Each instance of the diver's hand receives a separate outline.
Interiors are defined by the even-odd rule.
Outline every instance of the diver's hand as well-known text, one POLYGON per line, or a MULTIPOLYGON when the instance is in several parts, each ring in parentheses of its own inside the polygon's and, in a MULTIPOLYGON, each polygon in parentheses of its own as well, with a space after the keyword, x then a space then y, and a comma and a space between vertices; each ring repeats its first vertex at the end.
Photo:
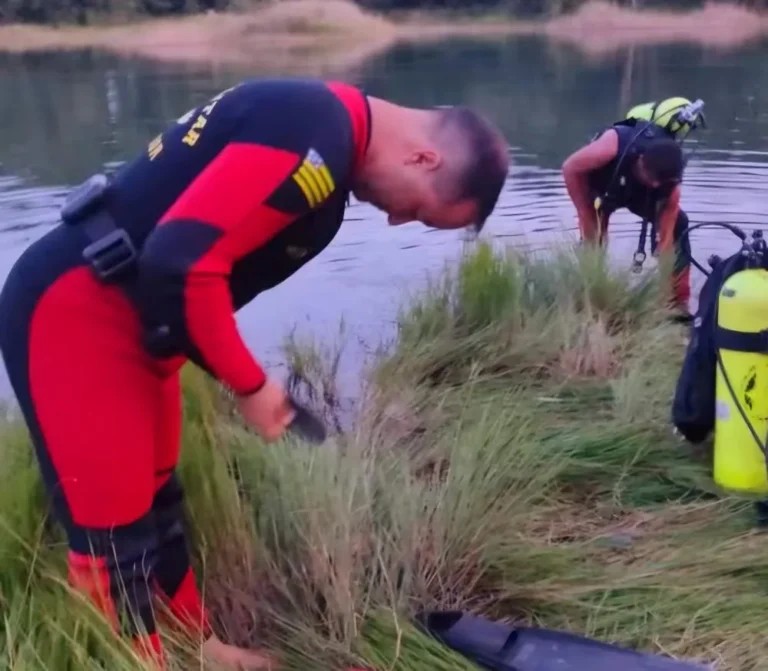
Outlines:
POLYGON ((246 422, 252 428, 265 440, 270 442, 279 439, 293 420, 296 414, 283 387, 269 378, 259 391, 243 397, 238 397, 237 402, 238 409, 246 422))

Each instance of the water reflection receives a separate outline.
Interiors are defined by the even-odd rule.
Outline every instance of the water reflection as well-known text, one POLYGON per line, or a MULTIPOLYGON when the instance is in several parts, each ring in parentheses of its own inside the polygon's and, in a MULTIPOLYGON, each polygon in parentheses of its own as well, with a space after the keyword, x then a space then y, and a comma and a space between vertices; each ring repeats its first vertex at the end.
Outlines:
MULTIPOLYGON (((514 168, 486 232, 500 243, 538 250, 569 235, 576 240, 575 218, 558 169, 564 157, 635 102, 673 95, 704 98, 710 128, 699 136, 686 176, 682 202, 692 221, 726 221, 752 227, 767 224, 763 209, 768 181, 768 106, 762 106, 761 84, 768 84, 762 45, 716 57, 697 47, 635 48, 610 60, 590 61, 565 48, 555 48, 534 37, 492 44, 457 41, 450 44, 399 48, 375 60, 348 79, 365 86, 368 91, 412 106, 462 102, 477 106, 500 123, 513 147, 514 168)), ((4 130, 0 138, 0 283, 22 249, 56 222, 56 210, 67 188, 100 166, 113 166, 132 156, 171 119, 242 77, 243 73, 159 64, 84 53, 52 56, 0 57, 0 121, 4 130)), ((255 300, 237 318, 253 351, 277 366, 282 335, 297 323, 300 331, 322 334, 334 334, 343 316, 352 334, 346 374, 352 381, 365 349, 358 338, 370 343, 392 334, 396 307, 404 291, 416 289, 427 272, 435 271, 462 251, 460 233, 431 231, 417 223, 389 230, 382 214, 365 205, 352 204, 341 232, 324 254, 283 285, 255 300)), ((609 234, 616 262, 629 265, 637 242, 638 221, 622 211, 613 217, 609 234)), ((693 251, 702 262, 713 252, 725 253, 736 248, 735 238, 718 229, 700 229, 693 234, 693 251)))

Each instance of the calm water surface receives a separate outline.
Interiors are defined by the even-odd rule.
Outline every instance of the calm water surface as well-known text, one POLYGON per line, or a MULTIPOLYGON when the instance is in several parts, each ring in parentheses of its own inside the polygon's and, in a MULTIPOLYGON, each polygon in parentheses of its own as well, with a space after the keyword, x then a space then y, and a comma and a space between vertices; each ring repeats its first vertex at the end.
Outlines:
MULTIPOLYGON (((494 43, 454 41, 435 46, 398 48, 374 59, 343 79, 364 86, 369 92, 411 106, 466 103, 483 110, 500 124, 513 148, 514 165, 499 204, 484 233, 496 241, 536 251, 565 236, 577 237, 576 221, 559 172, 563 158, 637 102, 677 95, 705 99, 709 128, 688 145, 693 152, 686 175, 682 204, 693 221, 727 221, 752 227, 767 225, 768 165, 768 43, 723 53, 690 46, 635 48, 596 61, 533 37, 494 43)), ((0 285, 13 262, 26 246, 57 223, 57 209, 69 188, 96 170, 110 168, 133 156, 169 121, 249 73, 210 67, 159 64, 89 53, 0 57, 0 285)), ((291 328, 331 341, 343 317, 349 333, 346 378, 352 381, 366 350, 394 334, 394 316, 404 293, 418 290, 426 276, 460 254, 464 243, 459 233, 431 231, 416 223, 389 230, 383 213, 354 202, 347 212, 347 222, 329 249, 280 287, 257 298, 237 315, 244 335, 253 351, 270 366, 280 366, 282 339, 291 328)), ((634 216, 619 212, 611 223, 611 250, 617 263, 630 265, 639 226, 634 216)), ((702 262, 713 252, 735 250, 734 238, 716 229, 699 229, 692 238, 694 252, 702 262)), ((9 394, 4 372, 0 370, 0 394, 9 394)))

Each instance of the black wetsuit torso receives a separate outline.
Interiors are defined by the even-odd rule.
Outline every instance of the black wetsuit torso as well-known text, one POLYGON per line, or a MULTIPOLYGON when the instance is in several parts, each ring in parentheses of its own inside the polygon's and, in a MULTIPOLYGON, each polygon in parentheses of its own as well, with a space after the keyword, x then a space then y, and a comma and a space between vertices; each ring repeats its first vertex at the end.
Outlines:
MULTIPOLYGON (((639 181, 635 175, 636 162, 650 145, 662 139, 675 139, 669 131, 653 123, 640 120, 627 120, 615 124, 611 127, 618 135, 618 150, 616 156, 609 164, 587 175, 591 199, 601 199, 600 211, 605 223, 614 211, 625 208, 643 220, 634 259, 638 271, 642 266, 645 254, 647 227, 651 226, 651 253, 656 253, 663 232, 659 231, 660 215, 668 203, 674 189, 674 185, 664 185, 658 188, 651 188, 639 181)), ((686 305, 690 295, 689 271, 690 267, 690 244, 687 236, 688 218, 684 211, 678 207, 672 234, 675 250, 675 271, 674 289, 676 300, 681 305, 686 305)))
POLYGON ((369 109, 365 96, 352 86, 318 81, 278 81, 245 82, 184 115, 175 125, 150 143, 144 154, 117 172, 109 208, 119 225, 128 230, 141 249, 138 281, 129 289, 147 328, 147 345, 156 355, 185 354, 242 393, 249 391, 261 381, 236 334, 231 315, 261 292, 281 283, 328 246, 340 228, 348 198, 352 173, 365 151, 369 135, 369 109), (226 333, 226 342, 208 337, 210 332, 226 333))
POLYGON ((620 123, 611 127, 618 135, 618 149, 616 158, 605 166, 591 173, 588 177, 588 181, 592 198, 600 197, 602 201, 602 211, 608 215, 619 209, 624 208, 647 221, 655 221, 664 203, 670 194, 670 188, 666 186, 656 189, 646 186, 637 179, 634 172, 636 161, 649 145, 658 139, 672 137, 662 128, 649 122, 638 121, 630 124, 620 123))

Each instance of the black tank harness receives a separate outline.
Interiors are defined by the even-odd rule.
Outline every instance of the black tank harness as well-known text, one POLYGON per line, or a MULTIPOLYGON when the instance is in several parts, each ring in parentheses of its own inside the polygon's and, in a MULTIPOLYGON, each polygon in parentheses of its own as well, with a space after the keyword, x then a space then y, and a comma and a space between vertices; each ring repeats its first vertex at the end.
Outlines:
MULTIPOLYGON (((676 139, 672 132, 653 122, 632 118, 628 118, 617 122, 595 134, 593 141, 608 130, 616 130, 619 140, 617 157, 607 165, 590 175, 590 188, 600 193, 596 208, 609 215, 614 211, 626 205, 631 198, 632 190, 639 186, 633 171, 636 160, 655 142, 661 139, 676 139)), ((646 258, 645 254, 649 224, 651 228, 651 252, 655 257, 657 250, 657 226, 656 217, 659 207, 669 195, 666 189, 658 192, 656 211, 653 217, 643 216, 637 248, 633 256, 633 271, 639 273, 646 258)))

